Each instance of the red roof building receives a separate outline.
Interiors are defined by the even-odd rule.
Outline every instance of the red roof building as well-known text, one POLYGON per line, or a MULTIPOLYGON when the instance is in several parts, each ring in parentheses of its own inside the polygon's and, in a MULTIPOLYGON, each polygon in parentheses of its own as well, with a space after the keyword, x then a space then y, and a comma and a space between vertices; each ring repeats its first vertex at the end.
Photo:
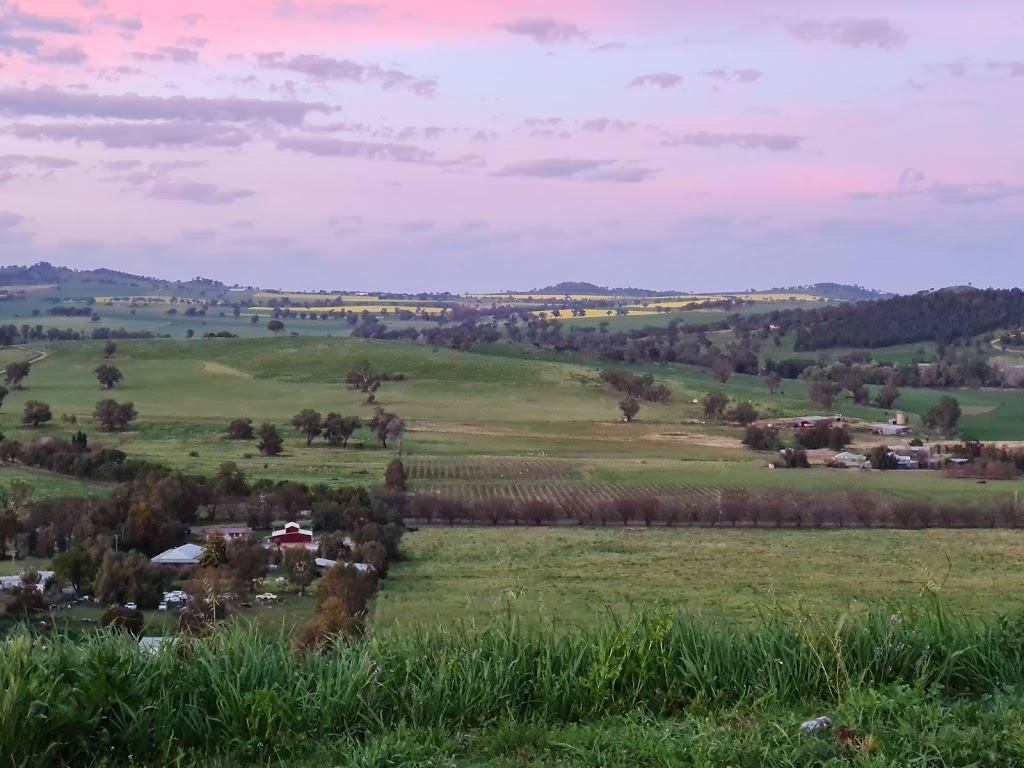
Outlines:
POLYGON ((311 530, 301 528, 299 524, 295 522, 288 522, 283 529, 273 531, 269 541, 272 546, 283 547, 293 547, 304 546, 308 549, 317 549, 318 545, 314 538, 311 530))

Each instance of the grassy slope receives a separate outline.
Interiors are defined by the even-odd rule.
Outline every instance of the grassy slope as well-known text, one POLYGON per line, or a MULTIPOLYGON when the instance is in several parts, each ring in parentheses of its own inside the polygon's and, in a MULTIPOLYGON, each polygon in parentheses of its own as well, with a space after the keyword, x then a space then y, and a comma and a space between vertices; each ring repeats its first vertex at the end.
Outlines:
POLYGON ((830 615, 887 602, 911 603, 929 581, 944 582, 942 593, 945 603, 977 613, 1018 610, 1024 581, 1020 554, 1024 533, 1013 531, 742 531, 606 529, 505 529, 432 527, 410 534, 404 543, 411 560, 395 567, 377 602, 376 627, 383 628, 421 624, 435 626, 461 621, 486 623, 509 612, 566 626, 598 624, 609 608, 660 605, 708 615, 751 619, 779 603, 790 608, 799 602, 802 611, 830 615))
MULTIPOLYGON (((394 452, 381 450, 366 429, 355 438, 365 450, 329 450, 319 441, 310 449, 287 425, 292 415, 306 407, 370 417, 372 409, 342 383, 346 372, 365 359, 377 370, 407 375, 406 382, 387 382, 378 393, 379 404, 401 415, 409 427, 401 449, 412 456, 551 456, 573 460, 585 481, 627 484, 831 487, 892 489, 914 495, 921 492, 975 494, 1008 493, 1021 483, 976 486, 923 475, 856 475, 823 472, 769 473, 763 469, 765 459, 738 447, 739 429, 702 423, 701 407, 692 402, 713 389, 723 389, 733 398, 752 401, 770 419, 812 412, 803 382, 786 382, 782 393, 771 396, 756 377, 736 376, 725 387, 714 382, 706 370, 682 366, 642 366, 673 389, 670 404, 643 406, 638 424, 616 424, 618 396, 600 385, 596 361, 498 344, 468 354, 396 342, 286 337, 276 339, 121 342, 114 362, 126 376, 123 385, 111 393, 101 392, 91 371, 102 359, 102 342, 47 345, 51 357, 34 366, 25 391, 10 393, 0 413, 0 432, 25 440, 46 433, 64 435, 73 428, 60 425, 60 415, 73 415, 93 440, 183 468, 212 473, 221 461, 237 460, 252 477, 334 482, 374 481, 394 452), (278 423, 286 432, 286 456, 268 461, 257 455, 255 443, 228 442, 221 437, 228 421, 237 416, 278 423), (128 435, 102 435, 92 426, 91 413, 97 400, 106 396, 133 401, 141 416, 128 435), (37 431, 22 430, 18 417, 27 399, 39 399, 53 406, 55 424, 37 431)), ((1019 437, 1024 398, 1019 392, 957 392, 964 406, 993 406, 993 412, 964 417, 964 432, 992 439, 1019 437)), ((904 403, 913 423, 942 393, 907 390, 904 403)), ((884 418, 882 412, 840 401, 835 410, 870 420, 884 418)))

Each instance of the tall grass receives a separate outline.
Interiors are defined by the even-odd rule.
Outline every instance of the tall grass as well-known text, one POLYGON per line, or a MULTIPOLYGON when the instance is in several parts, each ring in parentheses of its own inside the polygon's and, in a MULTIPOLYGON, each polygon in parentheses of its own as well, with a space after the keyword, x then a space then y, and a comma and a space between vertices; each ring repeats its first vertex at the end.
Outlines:
POLYGON ((0 653, 0 755, 19 765, 84 764, 98 759, 170 764, 184 755, 225 755, 241 761, 286 757, 312 743, 378 736, 396 728, 440 729, 451 732, 512 720, 553 724, 584 723, 634 713, 661 717, 730 706, 836 706, 865 691, 900 685, 948 699, 994 695, 1024 679, 1024 615, 985 620, 947 614, 937 602, 895 618, 883 611, 868 617, 828 622, 773 616, 750 628, 667 614, 640 614, 575 634, 561 634, 511 621, 488 628, 427 629, 379 636, 364 643, 344 646, 329 655, 296 654, 287 636, 265 638, 238 626, 208 639, 151 654, 141 653, 133 639, 99 634, 79 641, 18 635, 0 653))

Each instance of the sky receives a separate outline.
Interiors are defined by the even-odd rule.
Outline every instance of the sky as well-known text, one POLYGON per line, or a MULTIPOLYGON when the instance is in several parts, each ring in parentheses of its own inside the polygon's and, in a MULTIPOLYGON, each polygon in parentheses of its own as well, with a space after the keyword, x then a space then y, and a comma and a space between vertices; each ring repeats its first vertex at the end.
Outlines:
POLYGON ((264 287, 410 292, 530 289, 565 280, 688 291, 740 290, 836 281, 902 292, 958 284, 1013 286, 1024 280, 1024 9, 1017 0, 723 0, 279 0, 0 0, 0 264, 56 263, 79 269, 105 267, 170 278, 206 277, 264 287))

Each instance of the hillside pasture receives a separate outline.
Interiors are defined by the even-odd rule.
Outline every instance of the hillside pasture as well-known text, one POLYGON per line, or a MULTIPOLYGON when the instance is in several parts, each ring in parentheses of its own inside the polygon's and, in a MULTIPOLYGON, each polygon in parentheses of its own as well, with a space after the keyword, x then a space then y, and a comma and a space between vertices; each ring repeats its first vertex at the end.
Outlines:
POLYGON ((510 614, 567 628, 602 622, 609 611, 664 607, 708 616, 755 620, 761 613, 798 608, 803 612, 829 615, 916 602, 927 585, 936 586, 948 607, 983 614, 1020 610, 1024 581, 1020 554, 1024 531, 741 531, 614 529, 507 529, 431 527, 409 535, 404 543, 410 559, 393 567, 386 586, 377 598, 375 625, 378 630, 465 623, 482 625, 510 614))
MULTIPOLYGON (((93 445, 106 445, 190 471, 212 473, 222 461, 235 461, 254 477, 337 483, 378 481, 383 467, 396 453, 397 444, 383 450, 367 428, 356 433, 349 449, 331 449, 318 439, 309 449, 288 422, 303 407, 370 418, 373 410, 364 395, 344 386, 345 375, 366 360, 374 371, 405 377, 403 381, 386 381, 376 395, 377 403, 402 417, 406 428, 400 450, 411 462, 488 461, 537 459, 560 462, 580 485, 771 487, 853 490, 860 488, 900 494, 954 492, 969 497, 1021 488, 1018 482, 977 485, 924 473, 900 474, 765 470, 772 457, 753 453, 740 446, 741 428, 706 421, 699 401, 710 391, 721 390, 734 399, 752 402, 764 418, 782 424, 789 418, 813 413, 804 381, 785 381, 781 392, 772 396, 757 377, 734 376, 725 386, 713 380, 708 370, 683 366, 632 366, 629 371, 650 373, 672 391, 668 403, 643 403, 636 423, 619 424, 618 395, 603 384, 598 374, 605 365, 578 355, 498 344, 479 345, 468 353, 399 342, 283 336, 279 338, 120 342, 112 363, 124 373, 124 381, 111 392, 101 391, 92 370, 103 360, 103 342, 59 343, 42 347, 50 356, 33 366, 24 391, 11 392, 0 411, 0 432, 23 441, 47 434, 66 437, 76 428, 86 429, 93 445), (226 440, 225 430, 231 419, 245 417, 277 424, 285 436, 285 455, 270 460, 259 455, 255 442, 226 440), (124 433, 99 433, 91 417, 96 402, 103 397, 133 401, 141 417, 124 433), (29 398, 50 403, 55 421, 35 430, 22 428, 19 415, 29 398)), ((955 392, 965 409, 964 434, 975 428, 994 441, 1021 438, 1021 392, 955 392)), ((945 393, 907 390, 898 407, 908 413, 917 435, 921 415, 945 393)), ((834 410, 868 422, 889 418, 884 412, 839 399, 834 410)), ((880 441, 858 431, 857 446, 864 449, 880 441)), ((16 360, 29 353, 11 348, 0 353, 16 360)))

